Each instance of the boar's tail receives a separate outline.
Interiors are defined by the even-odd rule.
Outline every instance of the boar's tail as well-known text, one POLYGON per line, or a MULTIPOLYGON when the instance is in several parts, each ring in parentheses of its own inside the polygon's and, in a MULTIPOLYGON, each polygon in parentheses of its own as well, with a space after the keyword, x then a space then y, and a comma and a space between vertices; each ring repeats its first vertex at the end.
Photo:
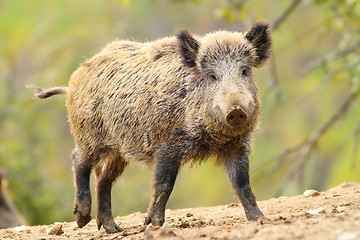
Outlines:
POLYGON ((66 94, 67 92, 67 87, 56 87, 45 89, 40 88, 36 86, 26 86, 29 88, 34 88, 36 91, 35 96, 41 99, 47 98, 52 96, 55 95, 62 94, 66 94))

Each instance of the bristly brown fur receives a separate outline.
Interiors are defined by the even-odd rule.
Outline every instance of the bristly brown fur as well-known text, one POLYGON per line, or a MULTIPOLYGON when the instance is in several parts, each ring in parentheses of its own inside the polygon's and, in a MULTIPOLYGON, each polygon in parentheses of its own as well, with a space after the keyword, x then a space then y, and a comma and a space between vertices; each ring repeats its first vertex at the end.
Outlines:
POLYGON ((82 64, 72 75, 68 84, 68 88, 38 89, 38 97, 43 98, 66 92, 66 103, 70 128, 76 145, 72 155, 76 189, 74 205, 74 212, 79 227, 85 226, 91 219, 91 199, 89 179, 91 171, 95 168, 97 203, 97 227, 103 226, 107 232, 118 232, 122 229, 115 223, 111 214, 111 185, 121 174, 129 163, 136 161, 155 164, 153 200, 149 208, 145 224, 162 225, 165 220, 165 207, 172 190, 180 167, 187 162, 201 162, 212 156, 224 167, 238 196, 244 207, 248 220, 255 220, 263 216, 257 205, 249 183, 249 158, 252 135, 258 125, 261 104, 257 87, 252 78, 251 69, 264 63, 268 59, 271 44, 267 24, 257 23, 245 34, 237 32, 219 31, 208 34, 202 37, 194 36, 184 30, 179 31, 174 37, 163 38, 153 42, 143 43, 119 40, 109 44, 99 53, 82 64), (237 123, 231 122, 234 117, 237 123))

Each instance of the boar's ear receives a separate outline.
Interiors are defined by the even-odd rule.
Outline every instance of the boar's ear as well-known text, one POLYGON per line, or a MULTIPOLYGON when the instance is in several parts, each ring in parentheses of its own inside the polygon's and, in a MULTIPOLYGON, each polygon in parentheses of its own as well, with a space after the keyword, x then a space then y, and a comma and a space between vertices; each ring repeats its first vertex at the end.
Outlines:
POLYGON ((245 35, 245 38, 252 43, 256 55, 255 58, 252 63, 254 67, 259 67, 266 62, 270 55, 271 39, 269 27, 269 24, 265 22, 256 22, 251 28, 245 35))
POLYGON ((183 64, 189 67, 195 67, 196 63, 196 58, 199 48, 199 43, 190 33, 185 30, 181 30, 176 33, 176 37, 178 41, 178 46, 179 52, 181 56, 183 64))

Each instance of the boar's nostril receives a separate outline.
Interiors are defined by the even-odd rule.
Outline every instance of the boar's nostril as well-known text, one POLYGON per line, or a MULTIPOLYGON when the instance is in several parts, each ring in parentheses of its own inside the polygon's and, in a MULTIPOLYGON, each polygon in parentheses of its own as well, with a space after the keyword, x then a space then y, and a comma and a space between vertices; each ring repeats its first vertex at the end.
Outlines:
POLYGON ((231 126, 237 126, 244 125, 247 121, 247 115, 243 110, 239 108, 236 108, 232 110, 227 114, 226 119, 227 124, 228 124, 231 126))

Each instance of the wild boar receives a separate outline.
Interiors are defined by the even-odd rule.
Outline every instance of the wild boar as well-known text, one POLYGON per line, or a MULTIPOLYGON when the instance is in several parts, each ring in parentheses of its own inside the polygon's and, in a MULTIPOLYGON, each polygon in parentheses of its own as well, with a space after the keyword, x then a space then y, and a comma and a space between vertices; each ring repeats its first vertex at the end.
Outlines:
POLYGON ((94 169, 96 177, 97 215, 97 225, 99 229, 102 225, 108 233, 114 233, 122 230, 114 221, 111 210, 111 187, 115 179, 120 176, 128 164, 135 161, 154 164, 155 171, 153 184, 154 194, 144 224, 163 225, 165 217, 165 207, 174 185, 180 166, 190 161, 197 162, 203 161, 213 156, 218 164, 223 166, 245 210, 247 219, 256 220, 263 216, 257 204, 249 183, 249 155, 251 151, 252 135, 258 124, 261 103, 259 98, 258 89, 252 77, 252 69, 262 66, 270 56, 271 40, 269 26, 264 22, 257 22, 246 33, 223 31, 218 31, 202 36, 194 36, 185 30, 178 31, 175 36, 144 43, 132 41, 118 40, 109 44, 98 54, 83 63, 72 75, 67 86, 42 90, 38 89, 37 97, 42 98, 65 93, 70 127, 76 145, 72 155, 76 191, 74 205, 74 212, 79 227, 85 226, 91 219, 91 197, 89 185, 90 172, 94 169))

